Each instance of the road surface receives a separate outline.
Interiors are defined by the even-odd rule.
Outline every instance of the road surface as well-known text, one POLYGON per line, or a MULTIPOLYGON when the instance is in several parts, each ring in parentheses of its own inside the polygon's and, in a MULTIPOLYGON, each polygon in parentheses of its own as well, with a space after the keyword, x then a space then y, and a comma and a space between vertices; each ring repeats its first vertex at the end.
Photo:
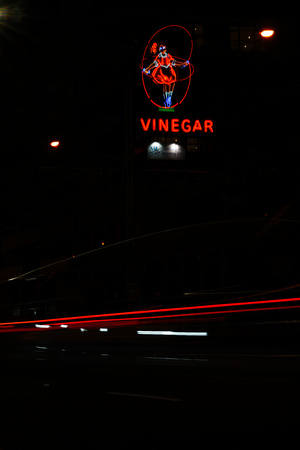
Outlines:
POLYGON ((294 346, 287 347, 273 346, 248 347, 214 344, 204 345, 203 341, 180 339, 170 345, 159 335, 156 340, 130 342, 117 340, 101 342, 74 341, 64 342, 52 333, 50 339, 33 338, 18 340, 2 346, 0 395, 2 416, 0 450, 29 449, 89 449, 112 448, 138 449, 213 448, 221 445, 242 448, 260 445, 283 445, 287 448, 298 440, 300 391, 299 387, 300 357, 294 346))

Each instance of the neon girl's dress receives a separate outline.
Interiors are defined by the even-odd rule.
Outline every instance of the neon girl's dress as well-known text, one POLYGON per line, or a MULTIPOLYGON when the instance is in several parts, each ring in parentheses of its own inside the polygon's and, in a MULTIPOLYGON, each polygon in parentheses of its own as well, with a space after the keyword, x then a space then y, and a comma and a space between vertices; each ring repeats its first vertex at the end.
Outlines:
POLYGON ((166 46, 161 46, 160 48, 161 52, 157 56, 154 61, 155 68, 152 73, 153 81, 157 84, 163 85, 163 89, 164 103, 165 107, 170 107, 172 103, 172 96, 176 80, 176 73, 174 69, 176 62, 172 56, 166 52, 166 46))
POLYGON ((176 73, 173 67, 177 64, 175 60, 170 54, 166 53, 159 53, 155 59, 154 63, 156 67, 152 73, 153 81, 158 84, 163 84, 170 85, 176 82, 176 73))
POLYGON ((152 75, 151 75, 154 82, 155 83, 163 86, 163 90, 164 104, 166 108, 171 107, 172 103, 172 96, 177 78, 176 73, 173 67, 185 67, 190 61, 176 62, 175 60, 171 55, 167 53, 167 48, 165 44, 161 43, 159 47, 159 52, 155 59, 147 68, 143 68, 143 72, 149 75, 152 68, 153 70, 152 75))

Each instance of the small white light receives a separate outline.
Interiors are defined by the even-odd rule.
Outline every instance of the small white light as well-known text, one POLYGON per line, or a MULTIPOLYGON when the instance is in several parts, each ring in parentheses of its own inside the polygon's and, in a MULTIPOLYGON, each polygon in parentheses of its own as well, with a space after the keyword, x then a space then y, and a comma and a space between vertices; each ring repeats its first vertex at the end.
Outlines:
POLYGON ((179 149, 179 145, 176 143, 172 143, 170 146, 170 148, 172 152, 177 152, 179 149))
POLYGON ((148 147, 148 154, 153 154, 161 152, 163 149, 163 148, 162 144, 156 141, 153 141, 148 147))
POLYGON ((38 328, 50 328, 50 325, 46 324, 35 324, 35 327, 38 328))
POLYGON ((60 327, 63 328, 68 328, 68 325, 66 324, 61 324, 60 327))
POLYGON ((80 328, 81 333, 82 332, 86 332, 88 330, 84 328, 80 328))
POLYGON ((108 328, 100 328, 99 331, 102 332, 108 332, 108 328))
POLYGON ((208 359, 191 358, 177 357, 169 357, 151 356, 144 356, 143 359, 151 360, 155 360, 180 361, 185 361, 202 362, 208 362, 208 359))

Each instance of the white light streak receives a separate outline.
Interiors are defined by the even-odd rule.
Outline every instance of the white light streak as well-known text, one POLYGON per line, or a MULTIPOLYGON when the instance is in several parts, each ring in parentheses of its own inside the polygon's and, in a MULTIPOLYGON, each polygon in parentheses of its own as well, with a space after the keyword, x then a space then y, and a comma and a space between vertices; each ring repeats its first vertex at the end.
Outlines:
POLYGON ((143 359, 152 360, 161 360, 180 361, 184 361, 201 362, 208 362, 208 359, 191 358, 177 357, 169 357, 151 356, 144 356, 143 359))
POLYGON ((150 395, 134 393, 129 393, 119 392, 109 391, 111 392, 107 392, 107 394, 112 395, 122 396, 133 397, 151 399, 168 401, 177 402, 181 401, 181 399, 177 398, 164 397, 160 396, 150 395))
POLYGON ((66 324, 61 324, 60 327, 63 328, 68 328, 68 325, 66 324))
POLYGON ((99 331, 102 332, 108 332, 108 328, 100 328, 99 331))
POLYGON ((153 331, 147 330, 137 330, 137 334, 142 335, 151 335, 170 336, 207 336, 207 332, 185 332, 167 331, 163 331, 151 330, 153 331))
POLYGON ((35 324, 35 327, 38 328, 50 328, 50 325, 46 324, 35 324))

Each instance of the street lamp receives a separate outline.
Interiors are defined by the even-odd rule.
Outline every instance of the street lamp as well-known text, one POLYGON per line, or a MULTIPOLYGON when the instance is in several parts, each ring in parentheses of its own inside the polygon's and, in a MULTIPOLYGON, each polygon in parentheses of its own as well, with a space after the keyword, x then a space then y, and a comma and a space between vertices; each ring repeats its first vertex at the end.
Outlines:
POLYGON ((50 144, 51 147, 55 148, 59 146, 60 144, 60 142, 58 141, 52 141, 50 144))
POLYGON ((265 29, 259 32, 259 34, 264 38, 269 38, 273 36, 274 34, 274 30, 272 29, 265 29))

